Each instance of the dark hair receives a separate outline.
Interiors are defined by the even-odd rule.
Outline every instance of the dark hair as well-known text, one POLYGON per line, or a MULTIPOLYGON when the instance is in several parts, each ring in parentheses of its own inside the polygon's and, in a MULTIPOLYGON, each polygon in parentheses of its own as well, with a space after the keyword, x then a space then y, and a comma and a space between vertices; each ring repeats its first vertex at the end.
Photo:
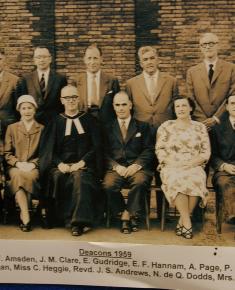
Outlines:
POLYGON ((38 49, 47 49, 50 55, 51 55, 50 49, 48 47, 44 46, 38 46, 34 47, 34 52, 35 54, 35 50, 38 49))
POLYGON ((98 47, 96 43, 93 43, 89 45, 85 50, 84 56, 89 48, 90 49, 96 48, 99 52, 101 57, 102 55, 102 51, 100 47, 98 47))
POLYGON ((177 117, 175 111, 175 101, 184 99, 188 99, 187 100, 189 104, 189 105, 192 109, 190 113, 190 115, 192 115, 195 109, 195 103, 192 99, 192 98, 182 96, 178 96, 176 97, 172 100, 171 107, 174 119, 178 118, 177 117))

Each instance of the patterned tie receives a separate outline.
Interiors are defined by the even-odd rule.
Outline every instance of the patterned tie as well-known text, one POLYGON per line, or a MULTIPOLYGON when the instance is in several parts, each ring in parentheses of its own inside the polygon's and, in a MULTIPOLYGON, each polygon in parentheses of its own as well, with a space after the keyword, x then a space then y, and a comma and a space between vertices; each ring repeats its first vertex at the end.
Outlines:
POLYGON ((43 73, 41 78, 40 83, 39 81, 41 92, 43 98, 45 95, 46 88, 45 83, 44 73, 43 73))
POLYGON ((92 78, 92 82, 91 93, 91 105, 99 106, 97 105, 99 105, 98 101, 97 90, 96 77, 95 73, 92 78))
POLYGON ((151 98, 152 104, 154 103, 156 95, 155 96, 156 92, 156 86, 155 82, 154 77, 150 77, 149 86, 149 94, 151 98))
POLYGON ((214 72, 213 68, 213 64, 210 64, 209 67, 208 75, 210 83, 211 83, 213 76, 214 72))
POLYGON ((122 120, 121 123, 121 127, 120 127, 123 139, 124 141, 126 139, 127 131, 127 129, 125 124, 125 120, 122 120))

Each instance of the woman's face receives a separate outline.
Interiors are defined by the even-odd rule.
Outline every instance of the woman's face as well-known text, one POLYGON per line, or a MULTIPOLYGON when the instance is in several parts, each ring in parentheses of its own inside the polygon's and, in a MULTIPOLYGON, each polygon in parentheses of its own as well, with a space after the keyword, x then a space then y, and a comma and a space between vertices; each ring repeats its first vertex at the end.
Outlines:
POLYGON ((34 105, 30 103, 26 102, 21 104, 19 110, 21 117, 21 119, 26 121, 30 121, 34 119, 35 111, 36 111, 34 105))
POLYGON ((174 102, 175 113, 178 120, 179 119, 188 119, 190 117, 190 113, 192 110, 192 109, 189 104, 188 100, 186 98, 184 99, 179 99, 174 102))

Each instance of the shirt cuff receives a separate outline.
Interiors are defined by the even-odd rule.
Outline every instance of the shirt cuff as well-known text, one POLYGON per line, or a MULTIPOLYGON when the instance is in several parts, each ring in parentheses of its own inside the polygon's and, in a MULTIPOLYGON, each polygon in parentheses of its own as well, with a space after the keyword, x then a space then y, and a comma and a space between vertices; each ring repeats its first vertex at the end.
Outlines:
POLYGON ((222 163, 219 168, 219 171, 224 171, 224 167, 226 164, 227 163, 222 163))

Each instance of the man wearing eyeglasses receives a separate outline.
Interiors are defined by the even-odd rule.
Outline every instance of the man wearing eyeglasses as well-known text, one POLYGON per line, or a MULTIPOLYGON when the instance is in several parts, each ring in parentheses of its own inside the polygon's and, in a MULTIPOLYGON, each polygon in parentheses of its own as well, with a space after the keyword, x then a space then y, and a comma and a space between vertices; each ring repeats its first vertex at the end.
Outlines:
POLYGON ((67 83, 65 76, 61 75, 50 69, 50 66, 52 61, 52 57, 47 47, 35 47, 33 58, 36 69, 32 72, 23 76, 18 85, 17 92, 17 98, 22 95, 27 94, 32 95, 35 99, 38 105, 38 109, 35 117, 37 121, 45 125, 47 125, 57 113, 62 112, 63 108, 60 102, 60 91, 67 83))
POLYGON ((186 79, 189 97, 193 98, 196 104, 196 108, 193 115, 195 120, 203 122, 209 131, 216 123, 219 123, 219 118, 225 110, 225 106, 226 98, 230 95, 235 95, 235 65, 218 58, 219 41, 218 37, 213 33, 206 33, 201 36, 199 43, 201 51, 204 57, 204 61, 190 68, 187 72, 187 79, 186 79))
POLYGON ((72 236, 78 236, 82 235, 86 226, 91 227, 94 221, 94 216, 95 198, 97 194, 98 185, 96 175, 99 171, 99 162, 101 154, 101 145, 99 129, 94 119, 90 114, 80 111, 81 100, 76 87, 70 85, 63 88, 61 92, 61 102, 64 107, 64 113, 59 114, 53 121, 53 124, 48 141, 51 143, 52 152, 45 152, 47 158, 52 158, 50 177, 50 185, 49 196, 55 200, 56 217, 68 227, 71 227, 72 236))

